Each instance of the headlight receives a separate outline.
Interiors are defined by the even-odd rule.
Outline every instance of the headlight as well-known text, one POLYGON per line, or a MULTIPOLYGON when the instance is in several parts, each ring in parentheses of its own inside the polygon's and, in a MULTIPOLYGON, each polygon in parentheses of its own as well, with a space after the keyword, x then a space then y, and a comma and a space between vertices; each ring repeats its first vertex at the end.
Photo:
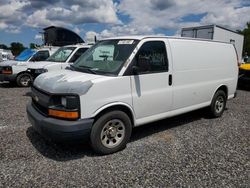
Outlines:
POLYGON ((61 98, 61 104, 64 108, 68 109, 72 109, 72 110, 74 109, 78 109, 79 107, 79 102, 80 104, 79 99, 77 96, 64 96, 62 97, 61 98))
POLYGON ((35 73, 37 74, 41 74, 49 71, 46 69, 35 69, 35 73))
POLYGON ((67 119, 78 119, 80 116, 80 101, 78 96, 76 95, 71 95, 67 96, 53 96, 50 103, 49 109, 48 111, 50 116, 67 119))

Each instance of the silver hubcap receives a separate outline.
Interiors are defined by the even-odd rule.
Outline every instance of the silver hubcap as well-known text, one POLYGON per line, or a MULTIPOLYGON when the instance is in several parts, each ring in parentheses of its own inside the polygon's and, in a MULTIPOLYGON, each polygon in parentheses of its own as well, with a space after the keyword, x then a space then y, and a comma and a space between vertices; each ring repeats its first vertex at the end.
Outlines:
POLYGON ((224 107, 224 98, 221 96, 219 96, 216 101, 215 104, 215 109, 216 113, 220 113, 223 109, 224 107))
POLYGON ((23 86, 28 86, 28 84, 29 84, 31 80, 29 76, 23 76, 20 81, 23 86))
POLYGON ((113 148, 119 145, 123 140, 125 136, 125 128, 124 124, 121 120, 117 119, 113 119, 109 121, 104 125, 104 126, 101 132, 101 141, 104 146, 109 148, 113 148))

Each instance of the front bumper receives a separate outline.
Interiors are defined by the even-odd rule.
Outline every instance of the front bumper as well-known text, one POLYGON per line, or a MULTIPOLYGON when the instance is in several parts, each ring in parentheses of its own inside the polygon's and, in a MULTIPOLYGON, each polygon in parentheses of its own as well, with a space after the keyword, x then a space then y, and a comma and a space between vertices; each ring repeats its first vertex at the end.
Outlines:
POLYGON ((41 74, 45 73, 44 72, 40 73, 38 73, 37 74, 36 69, 28 69, 27 72, 32 75, 32 76, 34 79, 41 74))
POLYGON ((0 74, 0 81, 15 81, 17 76, 16 74, 0 74))
POLYGON ((73 121, 61 120, 49 117, 44 116, 37 111, 32 105, 30 102, 27 106, 27 112, 28 118, 32 125, 35 130, 43 136, 50 139, 57 141, 66 141, 81 140, 85 140, 89 138, 90 133, 94 120, 95 119, 85 119, 73 121))

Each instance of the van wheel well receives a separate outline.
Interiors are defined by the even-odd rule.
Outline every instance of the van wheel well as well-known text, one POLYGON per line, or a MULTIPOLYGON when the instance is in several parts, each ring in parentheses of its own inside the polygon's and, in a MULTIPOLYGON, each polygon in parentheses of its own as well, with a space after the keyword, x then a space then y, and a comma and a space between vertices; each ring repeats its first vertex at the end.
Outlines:
POLYGON ((95 119, 95 121, 104 114, 108 112, 116 110, 124 112, 128 115, 131 121, 132 126, 134 127, 134 120, 133 115, 130 109, 127 107, 123 105, 114 105, 116 106, 112 106, 105 109, 100 112, 96 115, 94 119, 95 119))
POLYGON ((223 85, 221 86, 217 89, 215 93, 220 90, 224 91, 226 95, 227 98, 228 96, 228 90, 227 86, 223 85))

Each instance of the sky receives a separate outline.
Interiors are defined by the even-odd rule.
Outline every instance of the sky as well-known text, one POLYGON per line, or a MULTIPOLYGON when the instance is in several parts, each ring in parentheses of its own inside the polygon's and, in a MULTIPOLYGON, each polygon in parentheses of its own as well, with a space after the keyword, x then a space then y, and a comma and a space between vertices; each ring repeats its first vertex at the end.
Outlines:
POLYGON ((162 35, 180 35, 181 28, 185 27, 215 24, 223 26, 233 30, 244 29, 247 22, 250 22, 250 0, 113 0, 21 0, 0 0, 0 44, 4 44, 8 45, 12 42, 20 42, 27 46, 31 43, 42 44, 41 33, 43 28, 53 25, 65 27, 74 31, 80 35, 86 41, 91 42, 95 35, 99 38, 105 38, 114 36, 129 35, 157 34, 162 35))

